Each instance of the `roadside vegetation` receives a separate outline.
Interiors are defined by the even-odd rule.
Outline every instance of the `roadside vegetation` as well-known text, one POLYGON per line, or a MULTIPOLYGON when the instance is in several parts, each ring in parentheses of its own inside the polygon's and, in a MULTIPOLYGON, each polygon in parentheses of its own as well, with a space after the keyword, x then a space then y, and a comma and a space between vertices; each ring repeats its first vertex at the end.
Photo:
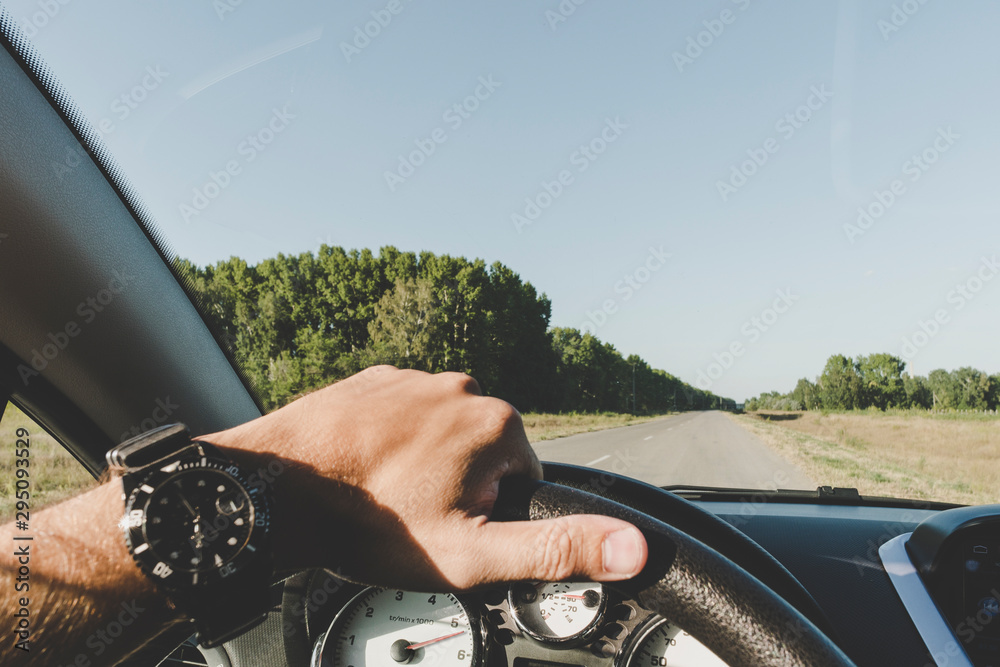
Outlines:
POLYGON ((3 455, 0 459, 0 523, 4 523, 14 518, 16 503, 15 443, 18 439, 16 433, 19 428, 25 428, 29 434, 29 476, 30 488, 29 511, 33 513, 45 506, 58 502, 83 490, 97 485, 97 481, 60 445, 13 404, 8 404, 0 422, 0 443, 3 449, 3 455))
POLYGON ((551 301, 503 264, 423 252, 418 254, 385 247, 376 253, 322 245, 318 252, 276 256, 251 265, 237 256, 203 268, 178 258, 173 266, 270 410, 304 394, 379 362, 431 372, 461 371, 477 379, 484 393, 504 399, 523 412, 610 412, 648 414, 715 407, 733 409, 735 402, 691 386, 669 372, 653 368, 637 354, 624 355, 586 330, 550 326, 551 301))
POLYGON ((745 405, 746 411, 767 410, 824 410, 831 411, 876 409, 880 410, 903 409, 919 409, 939 411, 972 411, 997 413, 1000 403, 1000 373, 994 375, 969 367, 953 370, 935 369, 926 376, 914 376, 906 371, 906 361, 885 352, 867 355, 859 355, 855 360, 839 354, 829 357, 820 376, 814 381, 804 378, 800 379, 794 389, 785 395, 774 390, 748 400, 745 405))
POLYGON ((621 427, 650 421, 666 415, 638 416, 620 413, 575 413, 563 414, 529 413, 521 416, 529 442, 536 442, 558 438, 580 433, 621 427))
POLYGON ((974 413, 929 414, 922 410, 868 410, 832 413, 827 411, 766 411, 730 416, 736 421, 806 473, 819 484, 844 487, 856 487, 862 495, 887 496, 968 504, 1000 503, 1000 417, 974 413))

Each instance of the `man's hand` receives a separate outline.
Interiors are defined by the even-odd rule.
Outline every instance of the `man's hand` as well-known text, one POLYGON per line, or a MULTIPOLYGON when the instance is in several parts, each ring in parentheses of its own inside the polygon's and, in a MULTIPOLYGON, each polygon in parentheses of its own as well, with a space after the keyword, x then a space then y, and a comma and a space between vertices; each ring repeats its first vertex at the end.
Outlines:
MULTIPOLYGON (((540 476, 540 466, 528 444, 517 412, 505 402, 481 396, 474 379, 455 373, 436 375, 378 366, 305 397, 277 411, 236 428, 199 438, 216 444, 245 469, 275 473, 274 546, 279 568, 287 570, 327 566, 361 582, 402 588, 446 591, 517 579, 553 580, 573 577, 611 581, 637 574, 648 556, 642 535, 627 523, 607 517, 581 516, 526 523, 489 522, 500 479, 506 475, 540 476)), ((113 481, 31 516, 38 539, 32 543, 30 599, 38 611, 26 664, 112 664, 182 619, 135 566, 124 545, 119 525, 123 514, 120 484, 113 481), (136 612, 127 618, 128 632, 114 634, 111 643, 94 643, 107 628, 122 628, 125 608, 136 612)), ((9 550, 0 557, 0 602, 14 607, 14 580, 20 566, 9 550)), ((0 537, 9 543, 16 531, 10 522, 0 528, 0 537)))
POLYGON ((623 521, 603 516, 575 516, 537 522, 505 523, 488 521, 502 476, 509 475, 541 476, 541 468, 529 445, 516 409, 501 400, 482 396, 474 379, 454 372, 435 375, 383 366, 369 369, 238 428, 198 438, 216 444, 251 471, 281 461, 282 472, 275 477, 275 548, 280 568, 339 567, 345 575, 362 582, 410 589, 452 590, 517 579, 552 580, 580 577, 610 582, 636 575, 646 562, 646 543, 638 530, 623 521))

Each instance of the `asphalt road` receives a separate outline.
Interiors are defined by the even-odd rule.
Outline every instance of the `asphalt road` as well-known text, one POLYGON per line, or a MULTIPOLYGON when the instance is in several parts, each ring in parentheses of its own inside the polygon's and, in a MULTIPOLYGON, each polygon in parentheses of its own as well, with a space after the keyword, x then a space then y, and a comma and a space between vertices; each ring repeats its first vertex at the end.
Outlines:
POLYGON ((618 473, 659 486, 677 484, 704 486, 770 489, 781 488, 815 490, 818 485, 800 470, 772 451, 757 438, 742 428, 721 412, 709 411, 682 414, 635 425, 532 443, 540 460, 577 464, 618 473))

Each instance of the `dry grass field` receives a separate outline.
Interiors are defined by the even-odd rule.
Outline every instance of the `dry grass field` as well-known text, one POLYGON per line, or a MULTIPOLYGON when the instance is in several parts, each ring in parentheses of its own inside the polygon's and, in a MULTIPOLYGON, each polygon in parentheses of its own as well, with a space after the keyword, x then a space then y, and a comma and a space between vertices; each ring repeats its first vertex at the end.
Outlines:
POLYGON ((0 423, 0 523, 4 523, 14 518, 15 504, 15 446, 17 439, 16 432, 18 428, 24 428, 29 432, 30 508, 31 512, 64 499, 84 489, 96 486, 97 482, 68 452, 13 404, 8 404, 0 423))
POLYGON ((973 414, 931 415, 920 412, 871 412, 841 413, 762 411, 745 415, 731 415, 739 424, 759 437, 821 484, 857 488, 863 494, 975 504, 1000 503, 1000 417, 973 414))
POLYGON ((649 421, 660 416, 635 416, 626 414, 610 413, 580 414, 573 413, 566 414, 526 413, 521 416, 530 443, 567 436, 573 434, 619 427, 649 421))

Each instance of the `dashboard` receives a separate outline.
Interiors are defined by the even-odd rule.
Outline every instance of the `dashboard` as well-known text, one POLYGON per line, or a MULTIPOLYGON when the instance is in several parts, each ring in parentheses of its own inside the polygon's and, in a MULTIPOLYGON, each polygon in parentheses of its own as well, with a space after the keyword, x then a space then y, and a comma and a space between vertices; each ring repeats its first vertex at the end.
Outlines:
MULTIPOLYGON (((329 571, 318 571, 299 582, 288 579, 268 621, 197 663, 216 667, 309 665, 313 667, 380 665, 476 665, 484 667, 583 667, 710 666, 725 664, 681 628, 610 587, 589 583, 542 583, 496 587, 470 594, 439 594, 368 588, 345 581, 329 571), (301 655, 293 658, 288 651, 297 645, 301 655)), ((753 505, 734 499, 692 502, 731 525, 771 553, 807 590, 828 621, 828 634, 858 666, 910 665, 1000 667, 1000 505, 945 509, 924 503, 875 505, 775 501, 753 505)))
MULTIPOLYGON (((337 609, 327 629, 315 640, 310 667, 355 667, 396 664, 501 667, 644 667, 725 664, 695 639, 665 619, 607 588, 593 582, 522 583, 467 595, 413 592, 379 588, 362 588, 334 580, 337 609)), ((328 580, 314 584, 312 595, 332 583, 328 580)))

